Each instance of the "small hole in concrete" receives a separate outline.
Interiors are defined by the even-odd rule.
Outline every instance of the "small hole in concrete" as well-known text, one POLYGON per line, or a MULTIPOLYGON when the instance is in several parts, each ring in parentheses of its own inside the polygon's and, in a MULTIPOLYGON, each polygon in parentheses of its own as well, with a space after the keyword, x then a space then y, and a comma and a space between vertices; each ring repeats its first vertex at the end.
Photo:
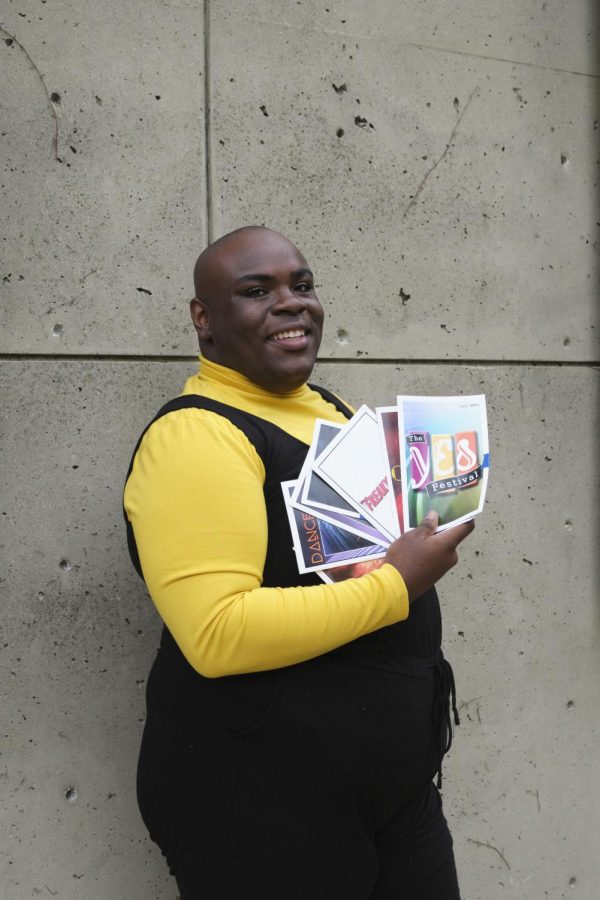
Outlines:
POLYGON ((14 43, 12 38, 6 38, 5 40, 5 44, 9 47, 11 47, 13 44, 14 43))
POLYGON ((576 879, 575 877, 571 877, 569 880, 569 885, 570 887, 574 887, 576 884, 576 879))
POLYGON ((564 526, 567 531, 571 531, 573 526, 572 527, 572 522, 570 519, 566 519, 568 520, 565 520, 564 526))
POLYGON ((562 153, 560 157, 561 165, 565 166, 566 165, 567 165, 569 161, 568 158, 566 154, 562 153))
POLYGON ((61 100, 61 96, 60 94, 56 92, 52 92, 50 95, 50 99, 52 103, 56 104, 60 104, 61 100))
POLYGON ((59 568, 64 571, 69 571, 72 567, 70 563, 67 559, 62 559, 59 563, 59 568))
POLYGON ((57 337, 61 337, 64 333, 64 328, 62 324, 58 323, 54 325, 52 332, 52 336, 57 337))
POLYGON ((77 790, 73 787, 69 787, 65 792, 65 798, 69 804, 73 804, 77 802, 78 798, 78 794, 77 790))
POLYGON ((570 345, 571 341, 569 337, 565 337, 563 341, 563 346, 567 347, 570 345))
POLYGON ((339 138, 343 137, 345 132, 344 133, 344 129, 340 128, 338 128, 336 132, 336 136, 339 138))
POLYGON ((566 705, 569 710, 574 708, 575 704, 573 700, 569 700, 566 705))

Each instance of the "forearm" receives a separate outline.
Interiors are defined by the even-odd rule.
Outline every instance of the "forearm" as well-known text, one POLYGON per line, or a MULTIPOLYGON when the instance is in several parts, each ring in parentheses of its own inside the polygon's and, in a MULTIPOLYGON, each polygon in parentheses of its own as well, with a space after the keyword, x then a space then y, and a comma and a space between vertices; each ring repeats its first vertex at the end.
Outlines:
POLYGON ((363 577, 335 584, 325 584, 306 587, 235 589, 236 578, 223 580, 220 576, 192 577, 161 588, 149 585, 158 610, 190 664, 203 675, 212 677, 264 670, 294 664, 319 655, 368 633, 406 618, 408 614, 408 597, 402 578, 393 566, 387 565, 363 577))

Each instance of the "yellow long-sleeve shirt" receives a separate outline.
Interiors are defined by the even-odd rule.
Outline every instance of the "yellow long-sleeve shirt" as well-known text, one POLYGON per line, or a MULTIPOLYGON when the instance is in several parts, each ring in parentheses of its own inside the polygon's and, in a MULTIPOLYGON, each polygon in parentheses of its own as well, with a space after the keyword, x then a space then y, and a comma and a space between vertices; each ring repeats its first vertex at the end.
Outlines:
MULTIPOLYGON (((156 421, 146 433, 137 452, 124 495, 125 512, 132 524, 145 582, 161 617, 191 665, 204 676, 213 677, 277 668, 318 656, 363 635, 408 617, 408 596, 401 574, 389 564, 360 578, 334 584, 286 588, 261 587, 267 544, 267 521, 263 490, 265 468, 254 446, 238 428, 222 416, 206 410, 191 408, 174 411, 156 421)), ((183 394, 199 394, 245 411, 274 424, 309 446, 316 417, 344 423, 344 416, 307 385, 287 394, 270 394, 232 370, 202 359, 199 374, 187 380, 183 394)))

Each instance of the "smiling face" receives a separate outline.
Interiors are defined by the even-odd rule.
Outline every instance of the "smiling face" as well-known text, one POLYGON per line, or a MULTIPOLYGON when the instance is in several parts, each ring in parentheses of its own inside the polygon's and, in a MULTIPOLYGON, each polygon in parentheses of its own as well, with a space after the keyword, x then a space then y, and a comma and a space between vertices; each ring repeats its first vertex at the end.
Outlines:
POLYGON ((288 240, 278 233, 265 228, 246 228, 231 234, 212 245, 200 256, 195 269, 196 297, 190 305, 193 321, 199 336, 201 352, 205 358, 237 371, 259 386, 276 393, 286 393, 304 384, 312 371, 321 339, 323 311, 314 289, 313 276, 304 258, 288 240))

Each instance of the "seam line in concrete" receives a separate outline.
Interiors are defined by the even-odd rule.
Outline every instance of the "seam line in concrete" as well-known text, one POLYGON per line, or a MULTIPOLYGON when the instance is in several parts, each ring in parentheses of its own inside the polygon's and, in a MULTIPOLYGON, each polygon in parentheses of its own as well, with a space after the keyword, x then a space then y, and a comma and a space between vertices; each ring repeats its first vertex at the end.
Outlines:
MULTIPOLYGON (((491 367, 543 367, 564 368, 568 367, 581 368, 600 368, 600 360, 567 361, 551 360, 483 359, 446 358, 442 359, 408 358, 384 358, 352 357, 328 358, 317 358, 317 365, 361 365, 365 364, 381 366, 386 365, 468 366, 491 367)), ((198 355, 161 356, 157 355, 92 354, 54 354, 32 353, 0 353, 0 361, 54 361, 67 362, 71 361, 140 363, 145 362, 161 363, 165 364, 182 362, 197 363, 198 355)))
POLYGON ((449 366, 449 365, 523 367, 531 366, 564 367, 600 367, 600 361, 591 360, 575 361, 547 360, 490 359, 446 358, 442 359, 412 358, 374 358, 362 357, 360 358, 331 358, 317 359, 317 363, 321 364, 350 363, 361 364, 366 363, 378 365, 426 365, 449 366))
MULTIPOLYGON (((377 41, 383 40, 401 48, 411 48, 455 55, 518 66, 530 67, 547 71, 595 79, 600 79, 600 74, 592 72, 586 72, 503 57, 497 57, 475 52, 443 47, 416 42, 404 41, 396 41, 392 38, 385 35, 366 35, 355 34, 349 31, 340 31, 333 29, 309 27, 309 30, 346 39, 377 41)), ((239 17, 263 25, 273 25, 273 21, 266 21, 249 15, 239 17)), ((276 26, 287 29, 294 29, 297 27, 286 22, 278 21, 276 26)))
POLYGON ((210 0, 204 0, 204 126, 205 154, 205 183, 206 197, 207 239, 209 244, 214 240, 213 210, 212 169, 211 126, 211 91, 210 87, 211 71, 210 38, 210 0))

